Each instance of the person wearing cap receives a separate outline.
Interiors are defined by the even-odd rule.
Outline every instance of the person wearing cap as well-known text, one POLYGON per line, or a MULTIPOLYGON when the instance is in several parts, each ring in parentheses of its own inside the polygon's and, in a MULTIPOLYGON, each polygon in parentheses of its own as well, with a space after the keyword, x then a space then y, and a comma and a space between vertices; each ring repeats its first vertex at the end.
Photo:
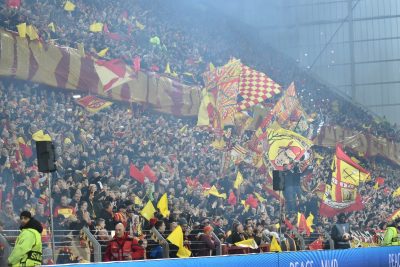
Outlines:
POLYGON ((350 248, 350 240, 352 239, 349 222, 348 224, 346 220, 346 216, 343 212, 338 215, 338 221, 332 228, 331 233, 331 237, 334 242, 334 248, 337 249, 346 249, 350 248))
POLYGON ((12 267, 27 267, 40 266, 42 262, 42 247, 41 234, 43 230, 41 223, 34 219, 29 211, 23 211, 20 215, 21 226, 20 227, 21 232, 17 239, 13 250, 8 258, 8 265, 12 267))
POLYGON ((399 239, 400 227, 400 218, 396 218, 391 224, 387 226, 382 243, 383 246, 396 246, 400 245, 399 239))

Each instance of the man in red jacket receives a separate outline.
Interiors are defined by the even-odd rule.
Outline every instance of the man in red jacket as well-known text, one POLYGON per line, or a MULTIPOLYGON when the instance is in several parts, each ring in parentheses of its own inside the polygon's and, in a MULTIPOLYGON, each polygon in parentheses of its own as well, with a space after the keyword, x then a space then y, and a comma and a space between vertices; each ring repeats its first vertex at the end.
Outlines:
POLYGON ((135 239, 131 237, 125 232, 125 228, 122 223, 118 223, 115 228, 115 235, 108 245, 104 257, 104 262, 113 261, 125 261, 143 259, 145 258, 145 246, 142 240, 135 239))

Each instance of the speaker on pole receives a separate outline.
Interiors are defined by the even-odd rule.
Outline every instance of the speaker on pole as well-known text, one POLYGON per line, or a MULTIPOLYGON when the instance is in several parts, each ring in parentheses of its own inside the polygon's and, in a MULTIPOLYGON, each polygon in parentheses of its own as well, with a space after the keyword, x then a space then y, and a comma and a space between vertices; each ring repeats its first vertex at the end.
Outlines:
POLYGON ((55 152, 53 143, 50 141, 37 141, 36 144, 37 155, 38 165, 39 172, 47 173, 56 171, 55 158, 55 152))
POLYGON ((284 191, 285 185, 285 181, 281 171, 273 170, 273 190, 278 191, 284 191))

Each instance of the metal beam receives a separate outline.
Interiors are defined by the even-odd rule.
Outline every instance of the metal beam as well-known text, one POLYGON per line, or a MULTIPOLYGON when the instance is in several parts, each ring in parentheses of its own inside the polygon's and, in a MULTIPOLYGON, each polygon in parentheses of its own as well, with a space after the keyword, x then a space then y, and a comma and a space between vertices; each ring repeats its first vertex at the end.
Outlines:
POLYGON ((352 4, 353 0, 348 0, 348 17, 349 37, 348 35, 349 41, 349 48, 350 64, 350 68, 351 96, 354 102, 356 100, 357 94, 355 84, 355 79, 356 81, 355 74, 355 65, 354 44, 354 39, 353 18, 353 6, 352 4))

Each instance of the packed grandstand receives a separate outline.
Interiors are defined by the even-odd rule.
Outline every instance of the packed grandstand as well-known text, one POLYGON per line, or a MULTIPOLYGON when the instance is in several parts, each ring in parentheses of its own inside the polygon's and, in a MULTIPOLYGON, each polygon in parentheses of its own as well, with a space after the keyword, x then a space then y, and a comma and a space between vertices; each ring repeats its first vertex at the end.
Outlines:
MULTIPOLYGON (((268 251, 279 249, 289 250, 329 248, 329 234, 337 213, 345 211, 354 234, 353 247, 377 246, 387 223, 396 217, 399 207, 399 158, 397 153, 400 137, 398 127, 371 114, 297 68, 292 61, 261 42, 257 42, 236 22, 221 16, 176 16, 165 1, 66 1, 45 0, 37 1, 6 1, 0 8, 0 76, 0 174, 1 232, 10 242, 14 242, 21 210, 30 210, 46 230, 41 234, 48 251, 54 249, 51 245, 50 197, 53 199, 54 233, 62 233, 55 236, 58 263, 91 261, 90 244, 81 230, 86 227, 105 247, 117 223, 122 222, 127 231, 146 247, 141 259, 166 257, 157 250, 165 242, 149 231, 154 227, 164 240, 178 225, 182 227, 189 254, 180 254, 169 237, 170 257, 210 255, 210 244, 201 235, 213 228, 215 238, 211 243, 225 246, 224 253, 242 253, 268 251), (51 190, 48 186, 50 176, 38 171, 34 141, 51 140, 55 146, 57 171, 52 176, 51 190), (273 170, 298 174, 282 193, 272 189, 273 170), (76 232, 80 244, 89 254, 69 248, 76 232), (235 41, 225 28, 229 26, 235 28, 242 37, 240 42, 235 41), (252 239, 257 243, 237 244, 252 239), (215 27, 210 30, 210 17, 215 27), (194 19, 197 28, 190 27, 194 19)), ((46 263, 52 263, 51 252, 47 252, 46 263)))

